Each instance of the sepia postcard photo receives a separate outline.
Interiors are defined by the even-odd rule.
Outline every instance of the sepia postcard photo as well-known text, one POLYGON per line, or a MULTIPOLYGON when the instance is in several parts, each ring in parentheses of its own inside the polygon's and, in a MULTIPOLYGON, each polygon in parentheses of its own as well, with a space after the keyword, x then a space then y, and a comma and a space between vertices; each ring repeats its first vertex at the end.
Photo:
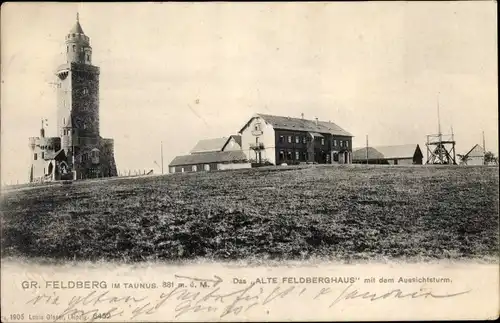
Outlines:
POLYGON ((497 319, 499 314, 499 223, 497 3, 493 1, 377 2, 181 2, 118 3, 8 2, 1 5, 1 322, 316 321, 497 319))

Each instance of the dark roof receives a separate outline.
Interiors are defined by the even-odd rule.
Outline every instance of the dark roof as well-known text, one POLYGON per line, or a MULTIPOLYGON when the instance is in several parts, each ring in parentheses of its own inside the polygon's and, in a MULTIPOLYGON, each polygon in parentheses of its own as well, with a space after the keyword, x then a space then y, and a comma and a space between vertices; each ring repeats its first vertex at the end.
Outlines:
POLYGON ((223 137, 219 138, 205 139, 199 141, 191 151, 191 153, 200 153, 217 151, 221 151, 225 144, 227 143, 228 139, 227 137, 223 137))
MULTIPOLYGON (((231 135, 229 139, 234 138, 235 142, 239 144, 237 145, 240 145, 241 147, 242 142, 241 135, 231 135)), ((229 143, 229 140, 228 141, 229 143)))
POLYGON ((53 160, 57 158, 58 157, 62 157, 63 160, 65 158, 64 149, 61 149, 56 152, 52 151, 48 151, 44 153, 44 160, 53 160), (60 156, 59 156, 60 154, 64 154, 60 156))
MULTIPOLYGON (((352 137, 352 134, 342 128, 333 122, 319 121, 305 119, 271 115, 258 113, 253 117, 260 117, 272 125, 274 129, 291 130, 307 131, 321 133, 326 133, 336 135, 347 136, 352 137)), ((247 126, 245 126, 240 132, 247 126)))
POLYGON ((72 28, 69 33, 71 34, 73 33, 84 34, 84 32, 78 20, 77 20, 75 24, 72 28))
MULTIPOLYGON (((407 144, 405 145, 383 146, 372 147, 368 147, 368 159, 396 159, 413 158, 413 157, 417 151, 421 151, 418 144, 407 144)), ((366 160, 366 148, 357 148, 353 150, 353 160, 366 160)))
POLYGON ((213 163, 234 162, 240 162, 247 161, 246 155, 241 151, 219 151, 215 152, 210 152, 202 153, 180 156, 175 157, 168 166, 173 166, 192 165, 213 163))

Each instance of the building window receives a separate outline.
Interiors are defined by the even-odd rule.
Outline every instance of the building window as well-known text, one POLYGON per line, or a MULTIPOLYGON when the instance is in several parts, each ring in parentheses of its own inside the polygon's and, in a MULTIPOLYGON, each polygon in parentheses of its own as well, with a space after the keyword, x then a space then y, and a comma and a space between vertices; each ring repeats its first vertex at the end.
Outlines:
POLYGON ((303 152, 303 160, 307 161, 308 159, 308 153, 307 152, 303 152))
POLYGON ((287 158, 288 160, 292 160, 293 159, 292 152, 293 151, 288 151, 287 154, 287 158))
POLYGON ((337 146, 337 141, 335 138, 333 141, 333 146, 337 146))
POLYGON ((296 151, 295 154, 295 159, 298 160, 300 159, 300 155, 299 151, 296 151))
POLYGON ((323 138, 321 138, 321 145, 324 145, 325 143, 325 139, 323 138))
POLYGON ((211 170, 210 169, 210 165, 209 164, 205 164, 204 166, 204 170, 207 171, 211 170))
POLYGON ((347 141, 345 141, 345 146, 348 147, 349 147, 349 142, 347 141))
POLYGON ((340 143, 340 147, 343 147, 343 141, 341 139, 340 143))
POLYGON ((299 136, 295 136, 295 143, 298 144, 300 143, 300 137, 299 136))
POLYGON ((339 156, 338 152, 334 152, 333 155, 333 160, 337 162, 339 161, 339 156))
POLYGON ((304 136, 302 138, 302 143, 305 144, 306 144, 307 138, 308 137, 304 136))
POLYGON ((284 160, 285 156, 285 154, 283 150, 280 150, 279 153, 279 160, 284 160))
POLYGON ((34 160, 37 160, 37 153, 34 153, 34 160))
POLYGON ((87 61, 90 62, 90 55, 88 54, 85 56, 87 57, 87 61))
POLYGON ((41 157, 43 160, 44 156, 44 152, 41 152, 41 157))
POLYGON ((69 52, 69 44, 67 47, 67 52, 69 52))
POLYGON ((261 124, 260 123, 256 123, 254 127, 255 132, 256 131, 260 131, 261 129, 261 124))
POLYGON ((192 165, 192 171, 195 172, 197 171, 197 166, 196 165, 192 165))
POLYGON ((73 52, 76 52, 76 45, 74 45, 72 46, 73 52))
POLYGON ((184 168, 182 166, 181 170, 182 174, 184 172, 184 168))
POLYGON ((284 136, 280 135, 282 136, 279 136, 279 142, 282 143, 284 142, 284 136))
POLYGON ((288 136, 288 143, 291 143, 292 141, 292 136, 288 136))

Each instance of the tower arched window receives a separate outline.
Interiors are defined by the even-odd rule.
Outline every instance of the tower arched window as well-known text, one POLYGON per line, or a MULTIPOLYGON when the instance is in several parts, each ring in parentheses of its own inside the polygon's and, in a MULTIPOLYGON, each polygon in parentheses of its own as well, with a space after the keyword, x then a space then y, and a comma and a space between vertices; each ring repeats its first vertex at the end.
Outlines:
POLYGON ((67 47, 67 52, 69 52, 69 44, 67 47))
POLYGON ((72 49, 73 47, 73 52, 76 52, 76 45, 73 45, 72 49))

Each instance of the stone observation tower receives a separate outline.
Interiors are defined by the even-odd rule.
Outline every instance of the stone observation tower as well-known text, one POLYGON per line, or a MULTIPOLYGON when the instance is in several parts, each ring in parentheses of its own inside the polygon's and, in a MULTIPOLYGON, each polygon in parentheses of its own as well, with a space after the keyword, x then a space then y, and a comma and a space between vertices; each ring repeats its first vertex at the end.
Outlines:
POLYGON ((37 143, 43 141, 38 137, 29 139, 32 150, 32 164, 30 172, 30 181, 69 179, 80 179, 117 176, 113 149, 114 145, 113 140, 100 137, 99 120, 99 67, 92 65, 92 49, 90 45, 90 38, 86 36, 80 24, 78 14, 77 15, 76 23, 65 37, 66 63, 59 66, 56 71, 57 81, 57 128, 58 136, 53 141, 57 143, 42 149, 37 143))

